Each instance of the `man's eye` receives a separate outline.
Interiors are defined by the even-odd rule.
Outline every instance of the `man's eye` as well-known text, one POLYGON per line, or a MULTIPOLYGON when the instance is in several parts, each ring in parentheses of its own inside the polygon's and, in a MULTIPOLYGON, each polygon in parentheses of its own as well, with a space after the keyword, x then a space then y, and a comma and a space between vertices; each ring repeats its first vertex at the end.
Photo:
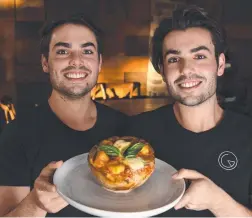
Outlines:
POLYGON ((175 63, 179 61, 179 58, 175 57, 170 58, 168 59, 168 63, 175 63))
POLYGON ((204 55, 197 55, 196 54, 195 59, 205 59, 207 57, 204 55))
POLYGON ((68 54, 68 51, 64 50, 59 50, 55 53, 57 54, 62 55, 68 54))
POLYGON ((92 54, 95 53, 91 50, 85 50, 87 49, 83 50, 83 54, 92 54))

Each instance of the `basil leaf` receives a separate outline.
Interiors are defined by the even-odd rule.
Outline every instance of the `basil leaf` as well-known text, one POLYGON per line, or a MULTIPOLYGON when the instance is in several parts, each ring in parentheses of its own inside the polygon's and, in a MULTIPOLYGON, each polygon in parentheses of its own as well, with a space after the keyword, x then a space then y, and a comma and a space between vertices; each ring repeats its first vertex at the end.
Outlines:
POLYGON ((144 143, 139 143, 141 142, 137 143, 131 146, 125 151, 124 156, 127 158, 132 158, 136 157, 136 156, 138 153, 145 145, 144 143))
POLYGON ((98 149, 105 152, 108 156, 115 156, 113 157, 117 156, 120 156, 120 152, 119 149, 113 146, 109 145, 100 145, 98 149))
POLYGON ((136 155, 127 155, 124 157, 129 159, 132 158, 136 158, 136 155))

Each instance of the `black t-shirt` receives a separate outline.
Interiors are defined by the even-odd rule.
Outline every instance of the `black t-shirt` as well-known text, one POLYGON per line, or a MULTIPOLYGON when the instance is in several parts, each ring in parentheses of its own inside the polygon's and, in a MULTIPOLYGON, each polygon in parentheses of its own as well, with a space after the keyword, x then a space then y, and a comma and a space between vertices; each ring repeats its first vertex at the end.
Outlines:
MULTIPOLYGON (((24 115, 19 115, 15 121, 6 126, 0 137, 0 186, 28 186, 33 187, 33 183, 40 173, 42 169, 52 161, 65 160, 77 155, 88 152, 96 143, 108 137, 116 135, 120 135, 121 130, 127 120, 127 116, 104 105, 96 103, 97 111, 97 120, 95 124, 91 129, 84 131, 77 131, 70 128, 63 123, 52 111, 48 103, 45 104, 31 110, 27 110, 28 116, 24 115)), ((66 216, 70 217, 85 216, 91 216, 76 209, 71 206, 68 206, 56 214, 48 214, 48 216, 66 216)))
MULTIPOLYGON (((222 188, 237 201, 247 207, 251 207, 250 196, 252 192, 252 188, 250 184, 252 172, 252 122, 248 117, 229 111, 224 111, 224 117, 220 123, 214 128, 204 132, 196 133, 190 131, 184 128, 177 122, 172 105, 165 106, 153 111, 141 114, 132 118, 131 127, 127 133, 142 138, 150 142, 155 151, 156 157, 168 163, 177 169, 186 168, 196 170, 209 178, 215 183, 222 188)), ((173 209, 158 216, 184 216, 199 217, 214 216, 211 212, 207 210, 198 212, 185 209, 176 211, 173 209)))

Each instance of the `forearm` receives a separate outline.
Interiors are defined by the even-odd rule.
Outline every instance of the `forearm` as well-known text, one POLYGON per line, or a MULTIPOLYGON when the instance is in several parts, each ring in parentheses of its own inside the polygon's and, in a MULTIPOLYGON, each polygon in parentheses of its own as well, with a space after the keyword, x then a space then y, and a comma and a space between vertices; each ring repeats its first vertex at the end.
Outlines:
POLYGON ((234 200, 231 196, 227 195, 223 201, 219 203, 219 205, 214 208, 210 210, 216 217, 252 217, 252 211, 242 205, 234 200))
POLYGON ((45 217, 47 213, 44 209, 43 211, 40 207, 38 207, 33 199, 31 192, 17 207, 7 214, 6 213, 5 217, 45 217))

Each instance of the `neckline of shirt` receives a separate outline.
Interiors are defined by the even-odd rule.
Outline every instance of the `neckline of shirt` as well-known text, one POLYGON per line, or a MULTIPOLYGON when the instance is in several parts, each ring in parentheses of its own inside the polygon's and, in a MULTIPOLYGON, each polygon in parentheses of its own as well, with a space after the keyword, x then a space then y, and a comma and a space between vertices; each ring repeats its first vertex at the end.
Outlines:
POLYGON ((205 135, 214 133, 220 129, 224 128, 222 127, 228 125, 227 123, 228 119, 228 112, 224 110, 223 112, 223 116, 219 123, 215 126, 212 128, 205 131, 199 132, 194 132, 190 130, 183 127, 178 121, 175 115, 173 107, 173 103, 169 108, 171 111, 172 116, 171 116, 174 123, 176 124, 175 127, 179 129, 188 134, 195 135, 205 135))

